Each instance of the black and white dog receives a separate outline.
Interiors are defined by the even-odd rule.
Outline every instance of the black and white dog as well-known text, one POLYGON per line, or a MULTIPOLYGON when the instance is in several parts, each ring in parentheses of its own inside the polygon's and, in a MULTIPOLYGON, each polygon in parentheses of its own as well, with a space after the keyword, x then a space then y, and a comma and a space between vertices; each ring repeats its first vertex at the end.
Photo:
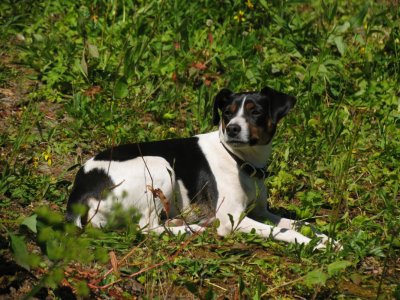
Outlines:
MULTIPOLYGON (((271 141, 275 133, 278 122, 292 109, 297 99, 293 97, 267 87, 258 92, 234 93, 227 89, 221 90, 214 99, 213 124, 218 125, 220 130, 188 138, 176 139, 144 143, 121 145, 102 152, 86 162, 77 174, 67 207, 67 219, 81 227, 89 222, 94 226, 101 227, 107 223, 107 217, 117 202, 125 209, 134 208, 141 214, 140 227, 147 231, 163 232, 167 230, 173 233, 202 231, 212 218, 219 219, 218 234, 224 236, 234 230, 249 232, 253 229, 261 236, 291 243, 309 243, 311 239, 296 231, 296 221, 276 216, 267 210, 267 192, 264 182, 266 175, 265 168, 271 152, 271 141), (72 208, 76 204, 84 204, 88 209, 84 215, 80 216, 75 215, 72 208), (184 220, 183 223, 170 226, 171 222, 164 222, 162 216, 167 209, 168 219, 184 220), (267 220, 273 221, 274 226, 263 224, 267 220), (254 208, 247 212, 249 206, 254 208)), ((327 239, 326 235, 318 234, 322 239, 317 248, 323 248, 327 239)))

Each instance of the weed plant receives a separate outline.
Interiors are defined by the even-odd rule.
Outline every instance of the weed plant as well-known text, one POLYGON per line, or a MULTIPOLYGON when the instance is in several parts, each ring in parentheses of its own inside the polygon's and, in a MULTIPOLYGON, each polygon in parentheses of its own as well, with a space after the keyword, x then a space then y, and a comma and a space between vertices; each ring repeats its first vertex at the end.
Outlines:
MULTIPOLYGON (((12 1, 0 2, 0 127, 0 204, 1 262, 5 267, 1 269, 0 294, 16 297, 63 298, 66 292, 70 297, 127 298, 137 297, 148 298, 254 299, 275 298, 338 299, 400 299, 399 247, 400 117, 400 10, 398 1, 320 1, 246 0, 198 1, 156 0, 142 1, 66 0, 12 1), (259 89, 267 85, 296 96, 298 105, 279 128, 269 169, 274 175, 266 180, 271 210, 313 222, 319 229, 342 243, 344 249, 313 252, 312 246, 290 245, 263 239, 253 234, 234 234, 223 239, 217 237, 213 228, 200 236, 144 236, 136 229, 137 215, 120 212, 114 219, 118 226, 100 231, 89 227, 81 231, 64 221, 65 204, 77 167, 97 151, 120 143, 146 141, 187 136, 212 130, 211 115, 213 97, 222 86, 237 91, 259 89)), ((304 227, 302 233, 312 236, 311 229, 304 227)))

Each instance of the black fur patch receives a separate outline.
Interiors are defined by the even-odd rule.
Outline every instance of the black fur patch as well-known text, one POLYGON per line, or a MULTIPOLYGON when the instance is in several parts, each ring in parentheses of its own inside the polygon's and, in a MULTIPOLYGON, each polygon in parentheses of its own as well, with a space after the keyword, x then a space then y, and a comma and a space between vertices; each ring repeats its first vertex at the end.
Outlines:
POLYGON ((120 162, 144 156, 156 156, 164 158, 172 167, 176 176, 176 180, 182 180, 185 187, 188 190, 189 198, 192 202, 214 200, 210 203, 217 203, 218 193, 215 177, 211 171, 209 164, 202 151, 198 143, 198 137, 189 137, 191 138, 175 139, 143 143, 120 145, 102 152, 95 156, 94 160, 101 161, 107 161, 111 160, 120 162))
MULTIPOLYGON (((75 179, 73 188, 68 201, 67 206, 67 220, 72 222, 74 217, 72 207, 77 204, 87 204, 87 199, 92 197, 97 199, 101 199, 103 194, 109 190, 114 184, 110 177, 102 170, 98 169, 94 169, 86 173, 84 171, 82 167, 78 172, 75 179)), ((83 216, 82 221, 83 225, 87 220, 87 216, 83 216)))

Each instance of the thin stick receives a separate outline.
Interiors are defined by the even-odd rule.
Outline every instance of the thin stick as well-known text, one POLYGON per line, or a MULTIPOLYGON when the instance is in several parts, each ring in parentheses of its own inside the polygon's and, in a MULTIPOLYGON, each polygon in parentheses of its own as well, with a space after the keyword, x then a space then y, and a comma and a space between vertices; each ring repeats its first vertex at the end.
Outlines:
POLYGON ((227 290, 227 289, 220 286, 211 282, 210 280, 206 280, 206 282, 210 285, 220 289, 226 292, 227 290))
POLYGON ((282 284, 274 287, 273 288, 268 290, 261 295, 261 299, 262 298, 267 295, 281 288, 295 283, 304 279, 307 276, 302 276, 298 278, 288 282, 282 284))

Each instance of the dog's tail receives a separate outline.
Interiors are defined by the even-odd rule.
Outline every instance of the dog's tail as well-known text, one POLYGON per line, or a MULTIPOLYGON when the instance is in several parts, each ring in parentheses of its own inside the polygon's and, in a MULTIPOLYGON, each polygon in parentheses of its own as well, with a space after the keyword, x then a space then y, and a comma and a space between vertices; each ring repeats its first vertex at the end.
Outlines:
POLYGON ((86 173, 83 166, 81 167, 76 176, 71 193, 68 200, 66 210, 66 221, 72 223, 81 228, 88 223, 88 199, 97 199, 99 202, 104 196, 104 191, 110 189, 114 184, 110 177, 101 169, 93 169, 86 173))

